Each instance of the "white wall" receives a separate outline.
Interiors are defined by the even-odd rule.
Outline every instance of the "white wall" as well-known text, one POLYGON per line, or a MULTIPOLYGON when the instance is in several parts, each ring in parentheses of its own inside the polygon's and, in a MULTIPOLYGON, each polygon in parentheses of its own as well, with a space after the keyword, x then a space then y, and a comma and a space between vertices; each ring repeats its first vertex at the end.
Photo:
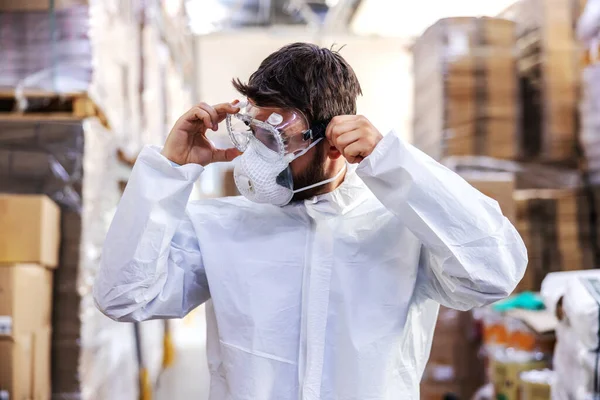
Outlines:
POLYGON ((197 37, 197 68, 198 98, 209 103, 229 101, 240 97, 230 84, 232 78, 238 77, 244 81, 255 71, 264 58, 286 44, 297 41, 309 41, 328 48, 333 44, 345 46, 341 53, 353 67, 361 83, 365 95, 358 100, 359 113, 366 115, 384 134, 391 129, 397 129, 408 139, 410 135, 410 123, 412 95, 411 58, 403 46, 403 41, 396 38, 370 38, 345 35, 319 37, 304 30, 296 30, 288 28, 284 30, 253 30, 214 34, 197 37))

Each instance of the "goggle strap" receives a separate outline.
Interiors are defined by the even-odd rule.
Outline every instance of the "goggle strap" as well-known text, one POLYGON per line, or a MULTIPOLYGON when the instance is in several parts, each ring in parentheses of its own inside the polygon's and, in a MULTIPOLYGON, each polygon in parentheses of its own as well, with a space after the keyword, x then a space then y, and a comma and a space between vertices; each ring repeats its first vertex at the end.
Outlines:
POLYGON ((307 148, 298 153, 291 153, 285 156, 287 163, 290 163, 296 159, 307 153, 308 151, 322 140, 322 138, 320 138, 310 144, 307 148))

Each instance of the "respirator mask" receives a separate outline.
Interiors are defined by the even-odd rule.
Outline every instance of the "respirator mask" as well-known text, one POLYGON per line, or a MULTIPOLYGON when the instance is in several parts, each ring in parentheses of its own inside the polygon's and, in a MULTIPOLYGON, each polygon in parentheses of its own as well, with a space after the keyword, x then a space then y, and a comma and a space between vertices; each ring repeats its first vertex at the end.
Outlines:
POLYGON ((345 167, 332 178, 303 188, 294 188, 290 163, 307 152, 325 137, 325 125, 310 127, 306 118, 302 113, 291 109, 287 110, 256 106, 245 101, 234 105, 240 108, 239 113, 226 116, 226 124, 229 135, 236 148, 243 153, 238 159, 234 171, 235 184, 242 195, 257 203, 267 203, 279 206, 287 205, 296 193, 327 184, 337 179, 344 172, 345 167))

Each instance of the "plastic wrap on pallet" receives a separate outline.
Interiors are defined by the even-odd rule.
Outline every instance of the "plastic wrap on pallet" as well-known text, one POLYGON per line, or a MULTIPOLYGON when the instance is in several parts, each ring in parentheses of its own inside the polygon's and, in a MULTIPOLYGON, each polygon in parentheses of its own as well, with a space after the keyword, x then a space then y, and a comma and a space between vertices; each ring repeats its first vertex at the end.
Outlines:
POLYGON ((414 61, 414 108, 413 135, 415 145, 436 159, 454 155, 484 155, 511 160, 518 155, 519 134, 518 129, 518 87, 516 77, 515 34, 513 23, 502 19, 486 18, 447 18, 439 21, 427 30, 417 41, 413 49, 414 61))
POLYGON ((89 24, 88 7, 84 5, 55 10, 18 12, 12 11, 0 12, 0 48, 2 52, 0 59, 0 88, 11 88, 32 89, 56 92, 64 92, 85 91, 91 81, 92 67, 91 63, 92 55, 91 43, 88 36, 89 24))
MULTIPOLYGON (((595 62, 584 68, 583 73, 582 97, 580 105, 580 119, 581 123, 580 140, 586 161, 586 165, 589 176, 590 183, 594 185, 600 185, 600 62, 595 62)), ((600 36, 595 47, 600 49, 600 36)))
POLYGON ((474 173, 501 172, 514 174, 516 178, 516 185, 518 189, 563 189, 567 188, 574 189, 582 186, 582 181, 579 171, 570 169, 553 167, 539 164, 510 161, 481 156, 456 156, 446 158, 442 161, 445 166, 459 173, 474 173))
POLYGON ((92 295, 92 286, 99 263, 103 242, 120 196, 117 175, 116 147, 111 132, 107 130, 96 120, 86 120, 84 124, 85 138, 83 196, 81 251, 78 281, 78 291, 81 296, 81 352, 79 374, 80 374, 82 399, 136 398, 137 369, 131 326, 115 323, 100 313, 95 306, 92 295))
POLYGON ((116 146, 113 135, 94 118, 84 122, 30 121, 25 120, 14 122, 0 122, 0 192, 44 193, 50 196, 62 206, 60 265, 55 272, 53 302, 52 375, 53 399, 135 399, 137 395, 137 369, 131 325, 115 323, 104 316, 95 307, 91 293, 92 284, 98 264, 102 243, 119 198, 119 190, 116 173, 116 146))
POLYGON ((521 89, 523 145, 524 159, 572 165, 577 162, 577 122, 576 113, 580 80, 580 71, 578 65, 579 48, 575 39, 574 26, 579 12, 581 0, 518 0, 499 16, 515 21, 517 29, 517 41, 519 80, 521 89))
MULTIPOLYGON (((94 72, 89 91, 89 95, 107 116, 120 147, 129 157, 134 158, 145 144, 162 145, 174 121, 192 106, 193 82, 184 80, 184 73, 177 63, 173 47, 169 45, 165 39, 175 35, 171 42, 184 43, 190 39, 160 28, 154 17, 143 25, 136 19, 140 17, 139 10, 115 10, 107 1, 92 0, 90 4, 90 36, 94 50, 93 59, 94 72), (111 26, 110 30, 105 29, 107 25, 111 26), (126 41, 121 39, 127 37, 126 41)), ((156 15, 161 11, 156 9, 158 3, 150 2, 145 5, 145 15, 156 15)), ((126 2, 119 2, 118 7, 127 8, 126 2)))

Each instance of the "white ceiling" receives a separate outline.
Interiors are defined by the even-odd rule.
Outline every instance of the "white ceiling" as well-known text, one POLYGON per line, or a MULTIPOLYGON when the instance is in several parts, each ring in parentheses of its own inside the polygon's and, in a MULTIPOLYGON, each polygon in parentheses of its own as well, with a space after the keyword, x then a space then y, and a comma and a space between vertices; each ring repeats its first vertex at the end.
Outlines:
POLYGON ((413 37, 420 35, 425 29, 441 18, 457 16, 494 16, 515 2, 515 0, 418 0, 414 1, 400 0, 363 0, 357 11, 352 26, 353 31, 360 34, 370 34, 386 36, 413 37))

